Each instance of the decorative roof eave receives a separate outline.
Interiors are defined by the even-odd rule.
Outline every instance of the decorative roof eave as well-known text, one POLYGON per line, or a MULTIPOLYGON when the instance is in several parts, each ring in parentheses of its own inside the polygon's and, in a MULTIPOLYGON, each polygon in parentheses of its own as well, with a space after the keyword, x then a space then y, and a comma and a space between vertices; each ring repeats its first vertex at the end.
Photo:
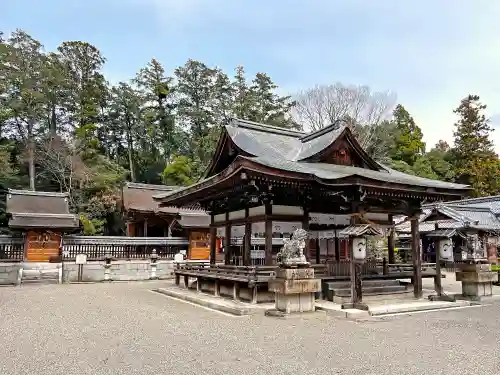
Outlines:
POLYGON ((160 207, 167 205, 171 205, 176 206, 188 203, 185 198, 207 190, 217 185, 219 185, 239 175, 242 180, 248 176, 239 174, 245 171, 270 175, 277 179, 292 179, 296 181, 311 181, 313 177, 312 175, 301 174, 297 173, 279 170, 256 163, 245 157, 238 156, 233 163, 221 172, 197 183, 168 195, 157 195, 152 198, 159 202, 160 207))
MULTIPOLYGON (((432 219, 437 215, 442 215, 451 219, 455 221, 464 227, 475 226, 479 224, 479 220, 474 220, 447 206, 442 204, 437 204, 430 212, 420 219, 420 223, 428 220, 433 221, 432 219)), ((485 213, 492 213, 488 210, 484 210, 485 213)))
POLYGON ((287 171, 264 165, 256 162, 246 157, 238 155, 232 164, 223 171, 200 182, 183 189, 178 190, 172 193, 152 197, 160 203, 160 207, 169 205, 174 206, 183 205, 189 203, 188 197, 196 195, 213 187, 219 185, 235 176, 239 173, 246 171, 268 175, 273 179, 287 179, 296 181, 311 182, 315 182, 325 186, 339 187, 346 186, 362 186, 378 192, 374 195, 387 196, 394 196, 391 192, 399 192, 395 195, 404 198, 434 197, 436 200, 445 196, 464 196, 469 189, 463 189, 430 188, 411 185, 392 183, 384 183, 364 177, 353 175, 335 180, 326 180, 319 178, 313 174, 287 171))
POLYGON ((437 229, 433 231, 426 234, 427 237, 446 238, 450 238, 458 235, 459 236, 466 239, 466 235, 456 228, 452 228, 454 229, 437 229))
POLYGON ((336 138, 332 139, 332 141, 327 147, 312 155, 298 161, 305 161, 312 160, 325 153, 329 151, 332 146, 340 139, 344 137, 344 138, 365 163, 375 170, 379 170, 384 169, 378 163, 373 160, 359 144, 353 135, 351 129, 346 125, 342 125, 344 128, 338 135, 336 138))
POLYGON ((222 151, 224 148, 227 142, 231 140, 225 128, 223 128, 222 132, 223 132, 219 139, 213 156, 208 167, 207 168, 204 174, 205 179, 206 178, 212 175, 213 171, 213 170, 217 165, 220 159, 222 151))
POLYGON ((69 197, 69 193, 61 192, 50 192, 40 191, 26 190, 8 189, 8 194, 11 195, 33 196, 57 197, 60 197, 65 198, 69 197))
POLYGON ((352 225, 347 227, 343 229, 339 232, 339 235, 343 237, 346 236, 356 237, 357 236, 380 236, 383 234, 382 231, 375 227, 369 224, 358 224, 356 225, 352 225))

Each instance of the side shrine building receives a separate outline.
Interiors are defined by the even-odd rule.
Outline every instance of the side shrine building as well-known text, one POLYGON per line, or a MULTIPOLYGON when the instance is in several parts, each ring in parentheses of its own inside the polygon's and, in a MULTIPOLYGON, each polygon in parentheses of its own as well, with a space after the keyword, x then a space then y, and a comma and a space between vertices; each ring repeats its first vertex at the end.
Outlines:
MULTIPOLYGON (((303 228, 316 237, 306 245, 305 254, 309 261, 319 263, 324 257, 337 259, 349 257, 349 240, 342 237, 340 231, 350 225, 370 223, 389 229, 393 227, 393 215, 408 215, 411 224, 412 249, 415 255, 420 253, 418 222, 424 202, 456 200, 469 194, 469 186, 421 178, 396 171, 374 161, 360 145, 348 126, 341 121, 310 134, 237 119, 233 119, 224 126, 214 155, 203 180, 189 187, 154 196, 160 207, 182 207, 198 204, 210 214, 210 259, 213 264, 216 258, 216 236, 224 238, 224 258, 226 264, 253 265, 256 258, 262 258, 262 265, 274 265, 279 246, 272 238, 289 236, 295 228, 303 228), (255 238, 261 238, 260 246, 253 245, 259 243, 255 238)), ((421 256, 415 256, 414 266, 417 273, 421 271, 421 256)))

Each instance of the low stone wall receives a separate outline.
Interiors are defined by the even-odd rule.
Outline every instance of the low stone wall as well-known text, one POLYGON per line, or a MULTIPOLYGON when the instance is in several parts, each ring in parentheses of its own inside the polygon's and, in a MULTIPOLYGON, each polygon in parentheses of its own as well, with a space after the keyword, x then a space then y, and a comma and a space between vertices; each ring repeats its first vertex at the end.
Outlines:
POLYGON ((18 282, 18 275, 21 263, 1 262, 0 265, 0 285, 16 285, 18 282))
MULTIPOLYGON (((169 279, 174 277, 173 273, 175 266, 174 260, 158 260, 156 263, 156 275, 153 274, 152 262, 149 260, 119 260, 117 261, 112 261, 109 270, 109 281, 135 281, 155 279, 169 279)), ((82 277, 82 281, 87 282, 96 282, 105 281, 105 261, 91 261, 83 265, 82 277)), ((78 282, 78 270, 79 266, 73 262, 63 262, 63 282, 78 282)))

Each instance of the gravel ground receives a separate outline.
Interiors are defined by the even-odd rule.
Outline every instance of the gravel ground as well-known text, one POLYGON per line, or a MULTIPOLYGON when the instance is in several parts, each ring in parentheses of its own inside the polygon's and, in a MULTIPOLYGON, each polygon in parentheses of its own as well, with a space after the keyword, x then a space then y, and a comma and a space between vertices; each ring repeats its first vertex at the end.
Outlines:
POLYGON ((320 316, 303 319, 279 320, 258 315, 251 317, 232 317, 178 301, 150 291, 154 287, 163 286, 165 282, 128 283, 7 287, 0 288, 0 375, 32 374, 41 375, 161 374, 206 375, 213 374, 266 375, 289 374, 445 374, 467 374, 500 375, 500 301, 491 305, 457 310, 390 317, 378 322, 356 322, 320 316))

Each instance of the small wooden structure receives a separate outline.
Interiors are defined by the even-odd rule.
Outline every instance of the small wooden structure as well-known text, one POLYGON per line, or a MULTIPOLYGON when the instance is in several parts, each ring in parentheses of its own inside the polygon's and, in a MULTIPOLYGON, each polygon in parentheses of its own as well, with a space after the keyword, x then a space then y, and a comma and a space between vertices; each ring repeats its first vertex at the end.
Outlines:
MULTIPOLYGON (((450 202, 425 205, 419 219, 419 230, 422 235, 423 256, 435 261, 436 248, 434 240, 438 237, 452 237, 454 250, 454 261, 460 261, 470 259, 479 254, 473 252, 471 247, 475 242, 484 249, 484 259, 490 251, 490 256, 496 264, 496 257, 500 242, 500 197, 492 197, 476 198, 450 202)), ((399 238, 409 237, 411 230, 408 222, 403 222, 395 227, 399 238)))
POLYGON ((155 185, 129 182, 124 187, 122 193, 122 200, 127 229, 127 236, 134 237, 180 237, 189 239, 188 258, 196 260, 207 260, 210 254, 209 237, 210 216, 198 205, 194 204, 179 208, 172 206, 159 207, 157 202, 152 198, 156 195, 168 194, 180 189, 176 186, 155 185))
POLYGON ((7 212, 10 216, 9 223, 9 227, 14 230, 20 231, 25 235, 24 256, 24 260, 28 262, 61 262, 61 239, 63 233, 73 231, 79 228, 79 216, 69 213, 68 195, 64 193, 44 192, 39 192, 24 190, 9 190, 7 197, 7 212))
MULTIPOLYGON (((340 121, 330 126, 310 134, 265 125, 233 118, 224 126, 214 156, 203 180, 191 186, 154 197, 162 207, 182 207, 197 203, 211 215, 211 261, 215 261, 216 244, 215 239, 217 231, 223 236, 225 243, 225 264, 230 265, 234 255, 240 256, 244 267, 251 266, 253 251, 263 251, 264 265, 273 267, 279 246, 273 246, 273 238, 289 236, 296 227, 308 230, 330 230, 336 245, 342 240, 347 241, 339 235, 339 230, 352 224, 372 223, 390 228, 392 224, 392 215, 406 215, 410 217, 412 238, 414 294, 418 297, 422 295, 422 272, 419 241, 418 221, 423 201, 440 201, 460 198, 470 190, 468 186, 416 177, 393 170, 374 161, 359 144, 348 126, 340 121), (252 237, 262 237, 264 245, 256 250, 252 244, 252 237), (242 239, 242 246, 235 246, 232 240, 237 232, 242 239)), ((321 259, 321 250, 313 252, 309 242, 304 252, 309 261, 319 263, 321 259)), ((334 246, 335 261, 340 261, 340 247, 334 246)))

